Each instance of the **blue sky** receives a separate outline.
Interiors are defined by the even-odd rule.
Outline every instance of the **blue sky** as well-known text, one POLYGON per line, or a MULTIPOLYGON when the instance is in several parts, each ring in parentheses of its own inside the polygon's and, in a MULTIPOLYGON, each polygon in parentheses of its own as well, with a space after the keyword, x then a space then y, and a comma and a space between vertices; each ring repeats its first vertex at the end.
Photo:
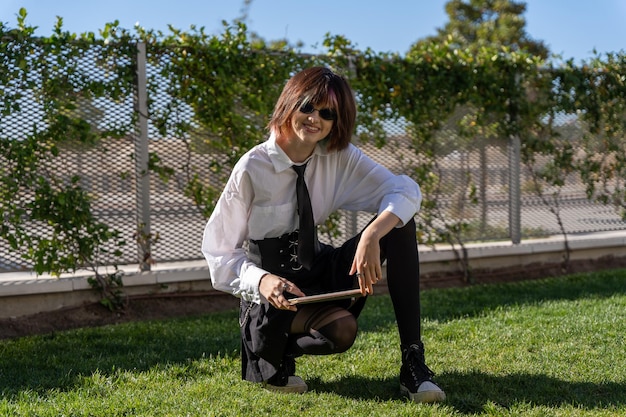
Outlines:
MULTIPOLYGON (((394 52, 405 53, 415 41, 436 33, 436 28, 442 27, 448 19, 444 9, 447 0, 386 0, 382 1, 346 0, 323 1, 253 0, 247 21, 250 30, 269 40, 287 37, 291 42, 302 41, 305 45, 304 52, 320 52, 325 33, 345 36, 362 50, 370 47, 376 52, 394 52)), ((27 22, 38 27, 37 35, 48 36, 57 16, 63 17, 65 29, 74 32, 97 32, 108 22, 119 20, 122 27, 131 29, 138 21, 142 27, 166 31, 168 23, 179 29, 186 30, 193 24, 199 27, 204 26, 207 33, 218 34, 222 32, 221 20, 230 22, 240 16, 243 0, 181 0, 175 1, 153 0, 0 0, 0 21, 14 27, 16 23, 16 14, 21 6, 28 10, 27 22)), ((552 52, 578 61, 592 57, 594 48, 600 53, 626 51, 626 0, 620 0, 527 0, 527 31, 533 38, 546 42, 552 52)))

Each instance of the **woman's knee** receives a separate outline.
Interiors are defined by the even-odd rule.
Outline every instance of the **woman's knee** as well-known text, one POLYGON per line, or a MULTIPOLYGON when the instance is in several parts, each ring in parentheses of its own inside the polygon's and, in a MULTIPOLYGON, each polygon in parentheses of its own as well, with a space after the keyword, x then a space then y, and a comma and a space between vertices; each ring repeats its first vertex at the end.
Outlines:
POLYGON ((339 318, 316 331, 333 344, 333 353, 341 353, 347 351, 353 344, 356 338, 358 330, 358 326, 356 318, 352 314, 339 318))

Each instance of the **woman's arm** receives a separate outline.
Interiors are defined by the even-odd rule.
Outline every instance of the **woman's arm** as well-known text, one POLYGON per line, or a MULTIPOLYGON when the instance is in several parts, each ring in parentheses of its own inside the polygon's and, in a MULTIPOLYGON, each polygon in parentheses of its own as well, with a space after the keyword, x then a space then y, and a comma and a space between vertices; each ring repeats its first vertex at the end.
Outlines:
POLYGON ((260 279, 266 272, 249 259, 242 243, 248 238, 248 214, 253 195, 250 181, 245 174, 235 170, 220 197, 212 214, 205 227, 202 245, 202 251, 207 261, 212 282, 215 289, 233 294, 248 301, 261 302, 258 287, 260 279))
POLYGON ((373 294, 373 284, 376 284, 382 277, 382 268, 380 258, 380 239, 388 233, 401 222, 399 217, 389 211, 384 211, 364 229, 358 244, 349 274, 357 274, 360 289, 363 295, 369 294, 373 294))

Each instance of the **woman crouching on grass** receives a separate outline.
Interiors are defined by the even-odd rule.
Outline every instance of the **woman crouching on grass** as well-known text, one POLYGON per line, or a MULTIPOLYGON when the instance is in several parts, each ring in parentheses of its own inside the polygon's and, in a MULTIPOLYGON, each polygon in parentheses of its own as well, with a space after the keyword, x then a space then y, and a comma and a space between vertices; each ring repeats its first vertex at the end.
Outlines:
POLYGON ((202 249, 208 263, 213 285, 216 289, 229 292, 241 299, 242 378, 278 391, 305 392, 307 384, 295 374, 295 358, 304 355, 324 355, 344 352, 352 346, 357 334, 357 318, 373 288, 382 276, 381 263, 386 259, 388 288, 395 312, 401 345, 400 390, 415 402, 437 402, 445 399, 445 393, 432 381, 433 374, 425 363, 420 327, 419 268, 414 216, 419 209, 421 198, 419 186, 407 176, 396 176, 366 156, 350 142, 355 127, 356 107, 354 96, 346 79, 324 67, 313 67, 299 72, 287 82, 276 104, 268 126, 269 138, 246 153, 237 163, 205 228, 202 249), (318 242, 315 227, 338 209, 375 212, 376 216, 360 233, 337 248, 318 242), (358 286, 363 297, 354 301, 345 299, 293 306, 289 298, 350 289, 358 286))

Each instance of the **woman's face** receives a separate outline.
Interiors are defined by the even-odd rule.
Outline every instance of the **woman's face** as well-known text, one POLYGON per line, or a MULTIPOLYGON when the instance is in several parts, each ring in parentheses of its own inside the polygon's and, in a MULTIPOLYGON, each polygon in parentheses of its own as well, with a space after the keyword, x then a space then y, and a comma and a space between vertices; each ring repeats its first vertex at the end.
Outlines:
POLYGON ((333 110, 317 105, 313 105, 309 103, 302 106, 294 112, 291 118, 291 129, 296 137, 302 141, 313 145, 327 137, 332 129, 336 114, 333 110))

